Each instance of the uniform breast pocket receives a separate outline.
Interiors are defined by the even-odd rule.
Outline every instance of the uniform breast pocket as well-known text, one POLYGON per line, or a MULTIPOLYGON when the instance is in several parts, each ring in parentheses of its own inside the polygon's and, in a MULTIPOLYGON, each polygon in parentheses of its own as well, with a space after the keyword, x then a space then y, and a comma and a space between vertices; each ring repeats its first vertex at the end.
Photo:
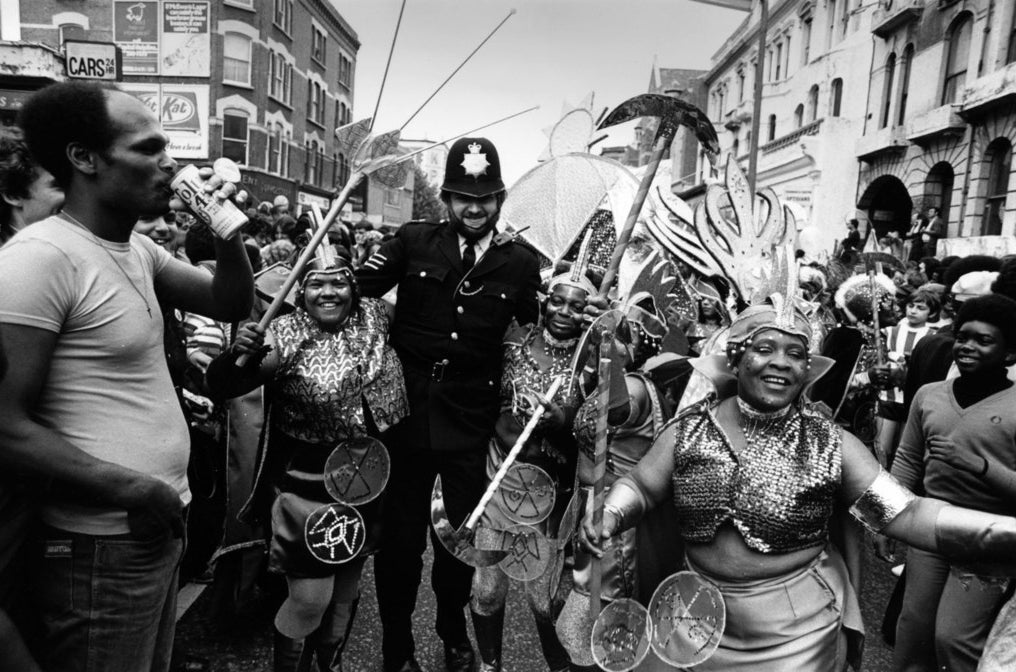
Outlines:
POLYGON ((515 312, 518 295, 518 289, 510 284, 486 282, 480 296, 484 311, 491 316, 491 320, 501 329, 506 328, 515 312))
POLYGON ((447 302, 447 297, 441 297, 441 290, 449 269, 436 264, 416 261, 409 263, 406 274, 399 286, 398 302, 402 310, 409 308, 422 312, 428 312, 439 302, 443 299, 447 302))

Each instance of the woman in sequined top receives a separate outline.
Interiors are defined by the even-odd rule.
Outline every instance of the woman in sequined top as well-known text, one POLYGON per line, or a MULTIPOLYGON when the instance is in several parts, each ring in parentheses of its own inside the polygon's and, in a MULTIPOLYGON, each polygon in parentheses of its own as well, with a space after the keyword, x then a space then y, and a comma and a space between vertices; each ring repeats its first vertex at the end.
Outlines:
MULTIPOLYGON (((549 542, 549 566, 537 562, 535 556, 524 552, 517 558, 513 552, 506 561, 517 561, 514 567, 495 566, 476 569, 473 580, 471 610, 483 671, 500 670, 504 609, 510 574, 518 579, 530 571, 540 574, 522 584, 535 619, 544 656, 551 670, 567 669, 569 660, 556 635, 550 605, 563 569, 563 539, 558 539, 561 520, 570 503, 573 487, 577 449, 570 427, 580 400, 577 382, 572 382, 572 361, 583 327, 583 313, 587 298, 596 288, 585 278, 574 280, 567 274, 552 279, 540 324, 509 335, 505 341, 501 385, 501 409, 490 444, 487 463, 487 479, 492 478, 515 443, 540 400, 555 378, 563 376, 565 381, 551 400, 545 413, 515 463, 525 465, 521 471, 509 471, 498 493, 486 509, 477 532, 477 544, 521 523, 530 525, 549 542), (546 481, 535 471, 527 467, 537 467, 550 477, 546 481)), ((533 536, 525 544, 536 544, 533 536)))
POLYGON ((718 396, 684 410, 663 429, 645 458, 610 489, 604 507, 602 536, 597 538, 589 515, 583 523, 583 544, 600 555, 605 540, 635 523, 646 510, 669 499, 677 511, 679 532, 686 546, 686 566, 719 588, 726 605, 726 627, 714 656, 697 666, 696 670, 825 672, 859 664, 859 636, 863 625, 843 559, 830 543, 832 510, 841 505, 868 527, 916 546, 946 552, 1012 553, 1016 545, 1016 519, 977 512, 914 496, 886 473, 862 443, 808 406, 801 393, 829 367, 829 361, 809 353, 812 332, 806 317, 775 297, 774 304, 752 306, 741 313, 731 326, 726 355, 696 359, 696 367, 717 383, 718 396))
MULTIPOLYGON (((302 657, 307 664, 315 653, 322 669, 336 669, 355 614, 362 565, 377 543, 379 498, 357 507, 365 530, 356 525, 329 530, 326 542, 352 539, 345 549, 356 548, 354 534, 366 539, 363 549, 341 564, 313 550, 303 531, 310 514, 335 501, 325 487, 325 463, 336 446, 347 440, 375 437, 404 417, 408 409, 401 365, 388 343, 388 316, 381 300, 360 298, 349 261, 339 258, 329 262, 312 261, 299 287, 294 312, 273 320, 263 333, 254 322, 241 327, 232 348, 214 361, 207 372, 209 386, 222 396, 236 396, 264 384, 270 405, 268 427, 263 438, 255 487, 244 511, 273 523, 268 569, 286 576, 290 593, 276 616, 275 672, 295 670, 302 657), (240 354, 253 355, 244 368, 234 366, 240 354)), ((360 467, 372 457, 359 448, 348 448, 360 467)))

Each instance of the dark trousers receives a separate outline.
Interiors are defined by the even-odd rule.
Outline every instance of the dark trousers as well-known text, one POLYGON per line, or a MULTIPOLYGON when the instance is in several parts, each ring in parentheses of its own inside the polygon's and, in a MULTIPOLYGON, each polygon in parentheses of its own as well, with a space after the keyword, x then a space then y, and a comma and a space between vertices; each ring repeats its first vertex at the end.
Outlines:
POLYGON ((383 632, 382 652, 386 669, 399 666, 416 652, 412 629, 417 592, 421 581, 427 530, 431 530, 431 542, 434 549, 434 561, 431 580, 437 603, 436 632, 446 644, 455 645, 468 640, 464 610, 469 601, 473 568, 463 563, 447 552, 430 528, 430 499, 436 475, 440 474, 446 508, 452 525, 459 528, 479 500, 485 485, 485 450, 453 452, 409 448, 414 442, 411 437, 397 436, 402 429, 397 427, 383 439, 391 454, 391 471, 384 508, 382 544, 374 559, 376 589, 383 632))

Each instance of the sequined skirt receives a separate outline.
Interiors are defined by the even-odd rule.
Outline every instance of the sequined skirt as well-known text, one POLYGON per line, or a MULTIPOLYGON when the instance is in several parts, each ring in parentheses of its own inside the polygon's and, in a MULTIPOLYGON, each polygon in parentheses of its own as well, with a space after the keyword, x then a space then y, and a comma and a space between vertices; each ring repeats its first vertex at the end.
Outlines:
MULTIPOLYGON (((276 495, 271 509, 272 535, 269 550, 269 570, 297 578, 313 578, 331 576, 342 566, 323 562, 309 552, 304 533, 307 519, 313 511, 334 501, 325 488, 323 475, 325 462, 335 447, 306 443, 276 432, 272 439, 271 450, 286 450, 291 455, 285 470, 275 487, 276 495)), ((362 517, 366 530, 366 539, 359 556, 371 554, 376 550, 380 537, 380 510, 384 494, 365 505, 355 507, 362 517)))

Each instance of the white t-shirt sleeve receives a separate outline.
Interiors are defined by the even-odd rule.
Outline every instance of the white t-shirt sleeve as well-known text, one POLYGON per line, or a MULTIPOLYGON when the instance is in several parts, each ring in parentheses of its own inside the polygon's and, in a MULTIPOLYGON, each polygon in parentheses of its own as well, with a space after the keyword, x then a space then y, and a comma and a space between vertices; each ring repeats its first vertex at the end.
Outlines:
POLYGON ((46 241, 34 239, 11 240, 0 252, 0 312, 0 322, 34 327, 59 333, 78 302, 76 286, 77 269, 74 261, 58 248, 46 241))
POLYGON ((147 236, 133 232, 131 242, 150 260, 151 268, 153 277, 157 276, 163 269, 173 261, 173 257, 163 248, 155 243, 147 236))

